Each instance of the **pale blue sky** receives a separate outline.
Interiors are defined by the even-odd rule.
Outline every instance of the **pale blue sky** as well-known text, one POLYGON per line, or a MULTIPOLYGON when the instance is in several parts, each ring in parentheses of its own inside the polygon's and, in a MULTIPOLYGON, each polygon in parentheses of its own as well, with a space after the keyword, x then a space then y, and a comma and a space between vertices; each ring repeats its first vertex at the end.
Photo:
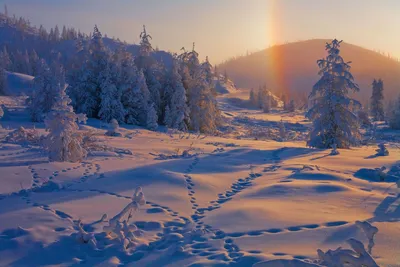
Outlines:
POLYGON ((146 24, 153 38, 153 44, 161 49, 177 52, 182 46, 191 47, 192 41, 196 42, 197 49, 203 58, 208 55, 212 62, 219 62, 232 56, 265 48, 272 44, 314 38, 339 38, 347 42, 373 49, 379 49, 400 58, 400 0, 338 0, 334 1, 322 0, 158 0, 0 0, 0 5, 7 4, 10 13, 26 17, 35 25, 43 24, 47 29, 56 24, 73 26, 87 33, 91 31, 94 24, 98 24, 101 31, 111 37, 115 36, 130 43, 138 42, 138 38, 142 25, 146 24))

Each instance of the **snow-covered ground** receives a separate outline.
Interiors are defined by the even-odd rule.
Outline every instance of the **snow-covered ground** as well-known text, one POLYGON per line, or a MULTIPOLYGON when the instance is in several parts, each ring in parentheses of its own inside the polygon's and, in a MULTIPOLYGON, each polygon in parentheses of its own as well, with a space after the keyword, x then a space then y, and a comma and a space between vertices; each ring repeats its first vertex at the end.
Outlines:
MULTIPOLYGON (((0 143, 0 266, 121 266, 249 266, 267 260, 283 260, 259 266, 303 266, 304 262, 314 262, 317 258, 317 249, 325 250, 347 247, 346 240, 355 238, 364 242, 369 241, 354 222, 367 220, 379 229, 372 254, 381 266, 400 266, 400 203, 396 183, 400 175, 400 151, 393 142, 388 145, 390 156, 374 157, 376 146, 366 146, 340 151, 339 155, 331 156, 330 151, 307 148, 304 140, 309 124, 300 113, 293 114, 277 111, 267 114, 246 108, 243 100, 249 94, 239 90, 220 97, 220 103, 227 121, 226 129, 219 137, 150 131, 122 126, 121 137, 106 137, 99 121, 90 120, 86 129, 93 129, 107 147, 120 149, 93 153, 83 163, 49 163, 47 156, 39 147, 23 144, 0 143), (103 227, 130 202, 137 187, 141 186, 147 202, 128 220, 139 228, 135 248, 127 249, 103 232, 103 227), (87 233, 92 233, 96 241, 96 245, 77 242, 79 219, 87 233), (279 141, 278 124, 282 120, 289 138, 279 141), (374 169, 385 167, 386 178, 382 182, 374 169), (291 260, 291 265, 285 265, 284 259, 291 260)), ((10 108, 7 115, 0 123, 3 127, 0 133, 1 137, 20 126, 34 128, 23 108, 23 98, 2 97, 0 101, 10 108)), ((43 124, 35 124, 36 129, 44 134, 43 124)))

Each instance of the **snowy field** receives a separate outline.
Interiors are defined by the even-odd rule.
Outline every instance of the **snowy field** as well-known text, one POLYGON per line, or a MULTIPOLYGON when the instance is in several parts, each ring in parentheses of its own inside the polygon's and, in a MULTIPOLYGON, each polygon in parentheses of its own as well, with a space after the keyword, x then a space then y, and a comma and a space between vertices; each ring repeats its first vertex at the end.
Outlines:
MULTIPOLYGON (((341 247, 348 248, 346 240, 353 237, 367 244, 368 240, 354 222, 366 220, 379 229, 375 239, 372 255, 381 266, 400 266, 400 200, 396 183, 400 174, 400 151, 394 142, 388 145, 390 156, 374 157, 376 146, 365 146, 340 151, 339 155, 331 156, 329 150, 305 148, 305 138, 309 124, 301 113, 291 114, 273 111, 270 115, 249 109, 239 103, 249 94, 238 91, 219 97, 220 105, 227 122, 226 130, 218 137, 174 133, 165 131, 153 132, 142 129, 122 126, 122 137, 106 137, 99 121, 90 120, 84 129, 92 129, 109 151, 93 152, 83 163, 49 163, 47 156, 38 146, 3 142, 0 145, 0 266, 248 266, 268 260, 281 260, 256 266, 306 266, 314 266, 318 248, 324 251, 341 247), (134 213, 124 215, 137 237, 135 243, 127 247, 105 233, 103 229, 112 223, 112 218, 131 203, 136 187, 142 187, 146 202, 134 213), (264 140, 261 133, 268 128, 272 129, 269 134, 276 137, 281 118, 284 122, 290 141, 280 141, 278 137, 264 140), (375 168, 387 167, 383 172, 377 172, 375 168), (89 243, 77 242, 82 238, 89 243), (79 229, 79 220, 84 229, 79 229), (386 176, 382 182, 380 174, 386 176)), ((20 126, 33 128, 20 98, 1 97, 0 101, 9 107, 9 113, 1 123, 0 138, 20 126)), ((43 124, 36 124, 38 131, 44 133, 43 124)))

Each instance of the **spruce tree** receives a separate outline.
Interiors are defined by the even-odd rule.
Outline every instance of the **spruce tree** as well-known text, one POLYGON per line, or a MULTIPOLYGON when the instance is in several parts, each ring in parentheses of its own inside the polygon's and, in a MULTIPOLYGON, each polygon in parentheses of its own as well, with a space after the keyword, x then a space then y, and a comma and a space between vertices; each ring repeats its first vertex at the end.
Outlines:
POLYGON ((31 96, 27 100, 28 108, 32 121, 37 122, 43 121, 45 114, 49 112, 52 108, 56 101, 57 96, 61 89, 59 89, 65 87, 65 76, 63 68, 61 67, 57 69, 56 68, 50 69, 46 62, 42 59, 39 65, 38 73, 34 80, 34 89, 31 96))
POLYGON ((186 92, 182 82, 182 78, 179 73, 179 67, 178 63, 176 59, 174 59, 173 66, 168 76, 167 85, 165 89, 165 94, 164 101, 166 101, 165 113, 164 122, 167 127, 185 131, 188 129, 189 120, 189 112, 187 104, 186 92))
POLYGON ((329 55, 324 59, 318 60, 317 62, 320 69, 319 73, 321 76, 320 80, 315 84, 309 97, 314 104, 306 115, 313 123, 310 134, 310 138, 307 144, 312 147, 325 148, 331 148, 335 145, 339 148, 348 148, 351 146, 359 144, 360 137, 358 117, 352 111, 352 106, 361 106, 359 102, 348 97, 349 91, 358 92, 359 88, 355 82, 350 70, 350 66, 349 62, 345 62, 340 55, 340 47, 341 41, 335 40, 326 44, 326 49, 329 55))
POLYGON ((389 121, 389 126, 393 129, 400 130, 400 94, 397 100, 397 103, 394 104, 392 111, 389 116, 390 116, 389 121))
POLYGON ((371 107, 371 114, 374 120, 377 121, 383 121, 384 119, 384 107, 383 102, 384 98, 383 93, 384 88, 383 86, 383 82, 381 79, 377 80, 374 79, 372 86, 371 107))

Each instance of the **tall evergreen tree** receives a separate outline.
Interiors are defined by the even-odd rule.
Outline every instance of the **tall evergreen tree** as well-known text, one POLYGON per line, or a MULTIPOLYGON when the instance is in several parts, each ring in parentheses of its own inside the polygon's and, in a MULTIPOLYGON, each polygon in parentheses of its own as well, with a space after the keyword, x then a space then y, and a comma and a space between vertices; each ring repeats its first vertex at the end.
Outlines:
POLYGON ((98 115, 99 118, 104 121, 109 122, 114 119, 120 123, 125 122, 125 111, 123 106, 121 102, 121 91, 116 87, 117 71, 116 67, 114 63, 110 61, 106 68, 101 73, 99 78, 101 82, 100 86, 101 90, 101 96, 100 109, 98 115))
POLYGON ((374 79, 372 86, 371 107, 371 114, 375 121, 383 121, 384 119, 384 110, 383 99, 384 101, 383 91, 384 89, 383 82, 380 78, 379 80, 374 79))
POLYGON ((389 126, 393 129, 400 130, 400 94, 397 100, 397 103, 394 104, 391 112, 389 115, 389 126))
POLYGON ((179 73, 179 67, 178 63, 176 59, 174 59, 173 66, 168 76, 167 84, 165 89, 164 96, 164 100, 166 104, 164 122, 166 126, 180 130, 185 131, 188 129, 188 125, 190 120, 189 116, 189 112, 187 104, 186 92, 182 82, 182 78, 179 73))
POLYGON ((44 117, 52 108, 60 91, 64 89, 65 85, 65 79, 63 67, 50 69, 44 60, 41 60, 38 71, 38 73, 34 80, 34 89, 32 95, 27 99, 28 107, 29 112, 30 110, 31 119, 36 122, 43 121, 44 117))
POLYGON ((70 77, 72 81, 71 86, 69 90, 74 106, 79 113, 83 113, 90 117, 97 117, 100 109, 102 86, 101 88, 103 71, 107 69, 111 60, 109 52, 104 45, 102 35, 97 26, 95 26, 89 45, 86 58, 80 68, 80 71, 75 73, 78 77, 74 76, 70 77))
POLYGON ((355 82, 350 70, 350 65, 344 61, 340 54, 340 43, 342 42, 335 39, 330 43, 325 44, 328 55, 325 59, 318 60, 317 62, 320 69, 319 73, 321 76, 320 80, 315 84, 309 98, 312 99, 314 104, 306 115, 313 122, 313 126, 311 130, 308 145, 312 147, 325 148, 331 148, 336 145, 339 148, 346 148, 359 143, 360 138, 358 117, 351 111, 351 106, 361 106, 359 102, 350 98, 348 95, 350 91, 359 92, 359 87, 355 82))

